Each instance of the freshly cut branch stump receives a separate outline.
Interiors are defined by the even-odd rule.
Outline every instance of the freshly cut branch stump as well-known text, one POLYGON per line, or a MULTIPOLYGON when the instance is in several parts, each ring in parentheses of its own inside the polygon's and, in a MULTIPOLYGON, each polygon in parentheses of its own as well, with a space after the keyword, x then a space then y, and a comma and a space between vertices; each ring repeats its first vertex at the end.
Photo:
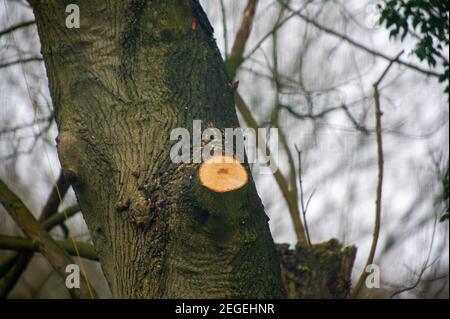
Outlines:
POLYGON ((201 164, 199 171, 199 176, 201 185, 214 192, 219 193, 225 193, 234 191, 243 188, 248 182, 249 178, 248 173, 244 166, 239 161, 232 157, 226 156, 213 156, 201 164))
POLYGON ((248 201, 248 193, 250 181, 249 174, 245 166, 233 157, 220 155, 222 156, 214 156, 204 161, 198 168, 196 181, 194 185, 196 204, 199 209, 197 213, 203 221, 202 227, 202 231, 207 234, 209 240, 216 247, 231 247, 246 240, 250 242, 254 241, 253 233, 248 231, 247 226, 255 222, 255 216, 245 209, 250 205, 248 201))

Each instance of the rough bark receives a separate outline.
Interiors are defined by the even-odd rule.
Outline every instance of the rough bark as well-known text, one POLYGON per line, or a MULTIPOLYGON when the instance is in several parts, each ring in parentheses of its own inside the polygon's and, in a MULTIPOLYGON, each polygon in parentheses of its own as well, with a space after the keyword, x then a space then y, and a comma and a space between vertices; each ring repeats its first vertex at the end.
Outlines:
POLYGON ((64 26, 66 1, 31 1, 35 14, 59 131, 58 152, 65 174, 73 186, 100 260, 114 297, 125 298, 272 298, 283 297, 279 263, 268 226, 268 221, 252 180, 239 200, 230 205, 220 205, 200 196, 194 181, 199 167, 195 164, 175 165, 170 160, 170 131, 177 127, 192 129, 193 120, 202 120, 204 125, 212 125, 220 129, 238 126, 230 82, 206 17, 199 9, 197 1, 167 0, 163 1, 127 0, 103 1, 80 1, 81 29, 68 29, 64 26), (226 236, 216 237, 212 230, 226 224, 226 236))
POLYGON ((349 297, 351 290, 351 275, 357 249, 353 246, 343 247, 337 240, 333 239, 330 241, 310 246, 305 244, 298 244, 293 250, 289 249, 289 245, 277 245, 277 250, 281 259, 282 277, 289 299, 341 299, 349 297))

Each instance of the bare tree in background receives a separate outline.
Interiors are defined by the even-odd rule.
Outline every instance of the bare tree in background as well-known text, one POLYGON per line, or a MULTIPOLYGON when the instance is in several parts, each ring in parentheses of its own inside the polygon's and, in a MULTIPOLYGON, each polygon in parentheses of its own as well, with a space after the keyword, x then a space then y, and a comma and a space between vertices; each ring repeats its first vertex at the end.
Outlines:
MULTIPOLYGON (((84 97, 98 86, 103 99, 80 123, 104 120, 106 112, 93 116, 101 109, 98 105, 115 105, 111 99, 120 98, 122 105, 138 105, 129 98, 160 92, 198 91, 198 99, 215 100, 208 92, 232 93, 223 82, 240 81, 239 87, 234 96, 241 125, 252 127, 278 127, 280 134, 280 155, 277 173, 272 177, 255 175, 256 184, 271 220, 271 229, 276 241, 298 243, 293 251, 286 245, 278 245, 283 284, 291 298, 347 297, 350 291, 350 278, 356 251, 352 246, 344 248, 345 244, 357 244, 359 251, 354 274, 355 283, 363 275, 372 235, 377 169, 377 133, 372 86, 391 62, 392 68, 378 88, 384 116, 380 117, 384 142, 385 175, 380 238, 372 262, 382 266, 382 289, 357 291, 353 296, 390 297, 412 292, 421 297, 444 297, 448 281, 448 223, 435 226, 436 214, 440 214, 441 182, 448 171, 448 134, 448 109, 443 91, 437 83, 440 70, 428 67, 406 54, 396 59, 403 46, 392 42, 370 21, 377 14, 371 1, 238 1, 205 2, 205 8, 215 28, 215 34, 228 72, 220 79, 204 80, 209 76, 214 77, 214 71, 198 74, 194 82, 183 67, 183 57, 176 55, 177 65, 169 78, 186 86, 161 88, 164 83, 156 68, 166 64, 152 57, 145 41, 157 41, 158 28, 149 29, 142 20, 130 18, 128 34, 140 34, 137 38, 118 37, 115 42, 130 49, 131 56, 110 45, 101 48, 119 60, 110 65, 123 65, 123 76, 110 85, 94 80, 102 77, 95 68, 86 73, 86 67, 100 62, 95 60, 102 54, 92 54, 89 62, 80 58, 89 46, 62 45, 69 35, 61 35, 61 42, 43 35, 59 29, 54 23, 44 22, 39 31, 53 95, 52 103, 47 92, 42 57, 36 49, 38 40, 31 8, 25 1, 5 1, 3 15, 13 11, 0 33, 0 40, 6 49, 0 61, 1 79, 10 81, 9 87, 27 89, 16 92, 2 92, 4 104, 31 105, 20 109, 9 106, 0 111, 0 151, 2 176, 35 214, 44 229, 50 232, 69 253, 75 237, 83 258, 100 259, 114 296, 176 296, 161 288, 154 294, 146 294, 159 283, 145 283, 139 288, 122 286, 115 272, 140 255, 142 260, 155 261, 162 257, 150 249, 135 250, 136 243, 130 242, 130 249, 123 249, 123 239, 98 229, 98 225, 109 225, 92 212, 109 211, 105 216, 115 216, 118 207, 125 214, 139 218, 139 198, 133 195, 108 202, 108 209, 96 208, 101 201, 90 197, 82 184, 102 185, 93 181, 96 174, 87 169, 77 192, 91 235, 82 223, 73 194, 69 192, 64 204, 60 203, 66 192, 63 176, 48 170, 48 161, 56 163, 54 138, 56 134, 54 111, 91 104, 84 97), (56 52, 61 49, 80 51, 75 63, 67 63, 68 55, 45 57, 46 52, 56 52), (47 189, 58 181, 63 191, 58 197, 55 186, 49 197, 35 189, 47 189), (155 75, 155 80, 136 84, 134 78, 143 73, 155 75), (420 87, 429 94, 426 107, 422 95, 412 92, 420 87), (39 186, 30 184, 36 171, 42 171, 39 186), (90 245, 82 246, 93 236, 99 257, 90 245), (398 253, 402 252, 402 265, 395 265, 398 253), (118 253, 113 253, 100 245, 116 247, 118 253), (63 221, 73 215, 78 222, 63 221), (117 264, 116 256, 121 255, 123 264, 117 264), (424 107, 429 108, 428 116, 424 116, 424 107)), ((49 285, 44 274, 54 272, 33 262, 33 248, 13 231, 14 224, 4 215, 1 228, 7 236, 0 236, 0 246, 19 252, 0 254, 0 296, 19 296, 27 291, 38 297, 44 285, 49 285), (40 273, 42 279, 26 287, 27 274, 40 273)), ((128 194, 133 188, 133 175, 138 183, 147 179, 162 181, 152 191, 152 196, 169 198, 165 176, 154 178, 144 166, 131 164, 139 157, 123 155, 122 187, 113 192, 106 184, 104 194, 128 194)), ((83 260, 86 276, 100 296, 110 296, 97 265, 83 260)), ((85 142, 96 165, 103 165, 114 147, 101 148, 102 143, 91 141, 87 129, 85 142)), ((86 32, 84 43, 101 43, 96 40, 102 25, 97 16, 86 32)), ((182 23, 188 34, 198 32, 208 35, 211 31, 205 21, 199 19, 198 30, 193 30, 192 18, 182 23)), ((73 131, 65 112, 57 114, 61 147, 61 133, 73 131)), ((133 2, 128 16, 139 14, 150 15, 151 10, 133 2)), ((223 114, 204 117, 227 128, 223 114)), ((65 13, 63 7, 56 9, 54 17, 64 22, 65 13)), ((82 14, 95 9, 81 4, 82 19, 93 19, 82 14)), ((187 45, 185 50, 202 57, 202 43, 198 52, 187 45)), ((180 275, 168 270, 164 274, 178 281, 180 275)), ((120 120, 118 114, 114 120, 129 124, 134 115, 120 120)), ((261 277, 257 263, 248 271, 261 277)), ((202 285, 182 276, 184 284, 202 285)), ((273 273, 276 266, 265 264, 268 272, 273 273)), ((195 287, 183 289, 197 296, 195 287)), ((53 18, 38 14, 37 21, 53 18)), ((265 287, 276 295, 275 285, 265 287)), ((232 290, 222 292, 224 297, 233 295, 232 290)), ((120 218, 113 225, 128 224, 120 218)), ((112 21, 104 15, 104 27, 112 21)), ((136 133, 136 144, 141 143, 140 134, 136 133)), ((187 242, 171 237, 173 243, 187 242)), ((135 281, 140 286, 144 274, 135 281)), ((127 33, 124 19, 122 36, 127 33)), ((149 238, 144 231, 141 242, 149 238)), ((55 274, 56 285, 63 286, 55 274)), ((259 296, 254 290, 247 295, 259 296)), ((189 249, 177 247, 187 254, 189 249)), ((59 297, 67 293, 59 289, 59 297)), ((220 113, 230 106, 221 106, 220 113)))

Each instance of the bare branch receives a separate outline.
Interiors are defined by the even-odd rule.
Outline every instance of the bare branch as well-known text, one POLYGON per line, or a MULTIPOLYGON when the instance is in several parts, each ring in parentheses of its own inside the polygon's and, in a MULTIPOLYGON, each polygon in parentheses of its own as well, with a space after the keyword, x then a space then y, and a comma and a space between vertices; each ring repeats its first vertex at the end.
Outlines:
MULTIPOLYGON (((17 281, 21 276, 23 272, 27 267, 33 255, 31 252, 25 252, 19 253, 15 252, 5 257, 0 260, 0 299, 6 298, 11 290, 13 289, 17 281)), ((70 218, 80 212, 80 208, 77 204, 66 209, 62 212, 53 215, 41 225, 47 231, 51 230, 55 227, 62 224, 70 218)))
POLYGON ((382 115, 380 99, 379 86, 382 81, 392 66, 400 57, 403 53, 403 50, 391 61, 379 79, 374 83, 373 87, 374 93, 376 126, 377 148, 378 176, 378 181, 376 193, 375 222, 371 247, 370 252, 362 273, 351 294, 352 298, 356 298, 361 290, 368 275, 366 271, 367 266, 373 263, 375 256, 380 233, 381 221, 381 207, 384 170, 384 155, 383 150, 382 127, 381 119, 382 115))
POLYGON ((314 120, 322 118, 331 113, 334 111, 342 109, 341 105, 336 107, 331 107, 320 112, 316 113, 309 112, 307 113, 301 113, 297 111, 291 106, 283 104, 279 105, 281 107, 287 111, 293 116, 298 119, 303 120, 307 119, 314 120))
POLYGON ((22 28, 30 26, 35 24, 35 20, 30 20, 12 26, 0 31, 0 37, 1 37, 17 30, 22 28))
POLYGON ((305 2, 305 4, 300 9, 293 12, 291 12, 291 14, 285 18, 277 22, 272 29, 272 30, 262 37, 258 42, 250 51, 245 57, 243 60, 246 60, 254 54, 269 37, 273 35, 273 33, 277 31, 278 30, 292 18, 296 16, 296 14, 297 14, 303 11, 313 0, 309 0, 305 2))
POLYGON ((31 58, 20 59, 0 64, 0 69, 5 68, 19 64, 22 64, 32 62, 42 62, 44 58, 40 57, 29 57, 31 58))
POLYGON ((53 214, 41 225, 43 226, 45 230, 49 231, 55 227, 65 222, 72 217, 79 213, 80 213, 80 207, 76 204, 65 209, 61 212, 54 214, 53 214))
POLYGON ((410 286, 406 287, 395 292, 390 296, 390 299, 392 299, 396 296, 405 292, 413 290, 417 288, 422 281, 422 279, 426 271, 432 267, 438 260, 439 258, 430 263, 429 261, 430 261, 432 251, 435 239, 437 223, 438 218, 436 216, 435 220, 432 235, 428 252, 427 257, 419 274, 415 282, 415 283, 410 286))
MULTIPOLYGON (((38 245, 25 238, 13 236, 4 236, 0 235, 0 249, 20 251, 35 252, 40 252, 40 249, 38 245)), ((75 243, 77 249, 75 249, 73 243, 69 240, 63 240, 61 241, 56 241, 57 244, 63 248, 66 252, 72 256, 77 256, 77 250, 78 250, 80 257, 96 261, 99 261, 94 248, 91 244, 80 242, 75 243)))
POLYGON ((351 121, 356 130, 360 131, 361 132, 365 135, 369 135, 370 133, 370 131, 365 127, 358 122, 345 104, 344 103, 341 107, 349 120, 351 121))
POLYGON ((305 206, 304 195, 303 185, 302 172, 302 153, 298 147, 296 145, 297 154, 298 152, 299 172, 299 186, 300 200, 302 213, 303 217, 303 221, 305 229, 307 241, 308 244, 310 248, 312 244, 306 217, 310 201, 314 193, 314 192, 311 194, 307 201, 306 205, 305 206))
MULTIPOLYGON (((61 226, 66 238, 68 234, 68 230, 64 223, 65 221, 65 217, 69 218, 78 212, 79 208, 77 205, 66 210, 58 215, 52 216, 56 213, 62 199, 68 191, 69 185, 61 172, 59 177, 48 198, 39 218, 39 222, 42 223, 42 226, 46 231, 50 231, 53 227, 59 225, 61 226)), ((22 253, 16 253, 16 256, 12 256, 4 260, 0 260, 0 264, 7 269, 6 271, 7 275, 4 276, 0 274, 0 298, 6 297, 13 288, 23 272, 27 267, 33 255, 27 251, 22 253), (11 264, 9 260, 16 259, 15 263, 11 264), (8 269, 5 267, 6 263, 10 265, 8 269)))
MULTIPOLYGON (((23 203, 7 186, 3 181, 0 181, 0 201, 10 215, 27 237, 39 247, 39 249, 53 267, 64 280, 66 276, 65 270, 67 265, 75 263, 74 262, 64 249, 59 246, 42 227, 29 210, 23 203)), ((79 290, 70 290, 73 297, 86 298, 93 297, 93 293, 85 277, 84 276, 79 290)))
POLYGON ((61 200, 65 195, 69 189, 70 184, 64 176, 65 175, 61 172, 56 183, 51 192, 44 207, 43 208, 39 220, 42 223, 54 214, 56 213, 59 206, 61 202, 61 200))
POLYGON ((228 67, 229 72, 231 77, 234 77, 236 71, 238 67, 239 67, 243 60, 242 58, 245 50, 246 45, 248 41, 252 27, 257 5, 259 0, 249 0, 242 19, 239 30, 237 34, 229 57, 226 62, 228 67))
POLYGON ((47 123, 52 121, 54 117, 52 113, 51 115, 46 117, 37 119, 30 123, 23 124, 12 127, 6 128, 0 130, 0 136, 5 134, 14 133, 18 131, 32 127, 38 123, 47 123))
MULTIPOLYGON (((270 161, 275 169, 274 177, 276 181, 279 186, 283 196, 288 206, 289 212, 290 213, 296 235, 299 242, 306 242, 306 238, 303 225, 299 218, 300 212, 298 208, 298 204, 295 199, 291 194, 288 182, 278 168, 278 165, 270 154, 266 156, 268 157, 266 160, 270 161)), ((258 125, 255 119, 251 113, 248 106, 240 94, 237 91, 235 95, 236 103, 237 107, 240 113, 243 117, 248 126, 256 130, 258 129, 258 125)), ((266 143, 257 143, 262 146, 266 143)))
MULTIPOLYGON (((237 69, 240 65, 242 61, 242 56, 251 31, 251 25, 248 25, 248 22, 253 22, 257 1, 249 0, 247 7, 245 11, 244 16, 240 30, 233 46, 233 53, 229 56, 235 61, 240 61, 240 63, 231 62, 227 61, 228 70, 230 74, 235 75, 237 69)), ((300 213, 296 199, 291 193, 289 185, 287 181, 278 168, 277 168, 274 174, 275 179, 279 187, 288 206, 296 234, 299 242, 306 242, 306 239, 303 225, 299 217, 300 213)), ((237 109, 243 117, 248 126, 254 129, 259 127, 248 106, 240 94, 236 91, 235 98, 237 109)), ((277 164, 269 154, 268 158, 276 168, 277 164)), ((261 145, 266 143, 258 143, 261 145)))
MULTIPOLYGON (((3 278, 13 266, 17 261, 18 257, 19 259, 19 254, 15 253, 12 253, 12 254, 5 257, 0 263, 0 278, 3 278)), ((2 299, 6 298, 6 295, 2 295, 1 293, 2 291, 1 286, 2 288, 2 283, 0 280, 0 299, 2 299)))
POLYGON ((287 7, 289 11, 293 13, 309 24, 324 32, 339 38, 353 46, 362 50, 374 56, 379 57, 386 60, 390 62, 393 61, 396 63, 404 66, 428 76, 438 77, 438 78, 442 75, 429 69, 425 69, 419 66, 406 62, 402 60, 391 57, 385 54, 374 49, 369 48, 344 34, 342 34, 332 29, 322 25, 316 21, 312 19, 300 12, 294 10, 288 5, 281 0, 279 0, 281 4, 287 7))

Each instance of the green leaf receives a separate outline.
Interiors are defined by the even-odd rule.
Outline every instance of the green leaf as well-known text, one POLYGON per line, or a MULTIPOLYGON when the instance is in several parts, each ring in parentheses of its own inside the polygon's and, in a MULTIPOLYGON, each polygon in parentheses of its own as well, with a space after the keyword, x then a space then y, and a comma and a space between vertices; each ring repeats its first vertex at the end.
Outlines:
POLYGON ((449 212, 444 213, 440 218, 440 221, 441 223, 447 221, 445 220, 449 220, 449 212))

